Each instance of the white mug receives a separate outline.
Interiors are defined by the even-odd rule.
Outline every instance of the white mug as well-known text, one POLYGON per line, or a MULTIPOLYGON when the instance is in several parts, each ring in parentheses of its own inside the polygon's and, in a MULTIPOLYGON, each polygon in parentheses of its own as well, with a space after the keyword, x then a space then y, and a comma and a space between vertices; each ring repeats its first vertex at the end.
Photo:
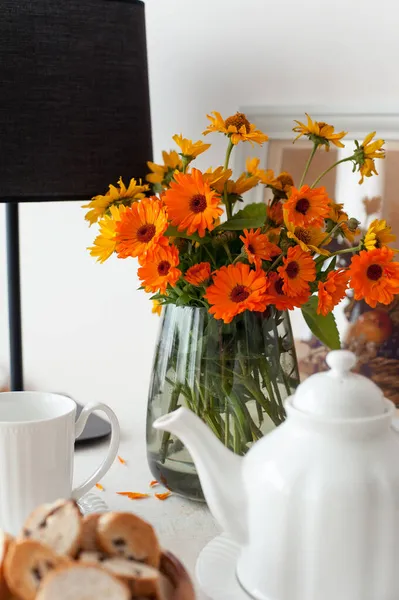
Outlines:
POLYGON ((2 392, 0 396, 0 528, 14 535, 18 534, 28 514, 39 504, 54 501, 59 498, 73 498, 77 500, 89 490, 110 468, 118 452, 120 432, 119 424, 116 415, 107 405, 100 403, 92 403, 85 407, 76 423, 76 403, 68 397, 56 394, 37 392, 2 392), (77 488, 72 489, 75 440, 83 431, 89 416, 95 410, 103 411, 110 420, 112 431, 108 454, 97 470, 77 488))

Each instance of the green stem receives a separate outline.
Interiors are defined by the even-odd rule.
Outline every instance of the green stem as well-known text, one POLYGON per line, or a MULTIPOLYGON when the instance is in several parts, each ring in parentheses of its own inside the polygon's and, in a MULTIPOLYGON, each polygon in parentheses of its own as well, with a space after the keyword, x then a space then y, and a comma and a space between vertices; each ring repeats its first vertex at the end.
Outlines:
POLYGON ((312 161, 315 154, 319 145, 318 143, 314 143, 312 150, 305 166, 305 168, 299 184, 299 189, 303 185, 305 178, 307 174, 312 161))
POLYGON ((205 250, 209 257, 211 261, 211 262, 216 269, 216 264, 215 259, 209 250, 204 244, 201 248, 205 250))
POLYGON ((231 263, 233 263, 233 259, 229 248, 227 243, 225 241, 223 244, 224 251, 225 250, 228 257, 231 263))
POLYGON ((332 258, 330 257, 338 256, 344 254, 357 252, 357 251, 361 250, 361 243, 360 245, 353 247, 348 248, 331 253, 329 256, 319 256, 316 260, 316 264, 317 266, 324 263, 326 260, 332 258))
MULTIPOLYGON (((226 207, 226 213, 229 220, 232 216, 232 203, 229 201, 227 191, 227 181, 224 186, 224 203, 226 207)), ((228 169, 230 157, 234 145, 229 138, 229 143, 226 152, 226 154, 224 166, 224 170, 228 169)))
POLYGON ((229 162, 232 150, 234 146, 234 145, 231 141, 231 139, 229 139, 229 143, 226 152, 224 167, 224 170, 227 170, 229 165, 229 162))
POLYGON ((283 252, 282 254, 280 254, 268 269, 267 272, 269 272, 273 270, 279 263, 282 259, 284 255, 283 256, 283 252))
POLYGON ((191 161, 189 158, 183 155, 180 156, 182 156, 183 172, 184 173, 186 173, 187 168, 191 161))
POLYGON ((225 403, 225 430, 224 443, 226 447, 229 447, 230 428, 229 409, 227 397, 226 396, 225 403))
MULTIPOLYGON (((171 433, 166 431, 163 433, 160 451, 160 461, 163 465, 166 459, 171 433)), ((178 383, 173 390, 168 408, 168 413, 174 411, 177 407, 182 385, 178 383)))
POLYGON ((340 227, 343 223, 346 223, 347 225, 347 221, 341 221, 341 222, 336 224, 330 232, 328 232, 328 234, 322 241, 319 245, 320 248, 324 245, 329 238, 333 236, 333 235, 340 227))
POLYGON ((348 161, 353 160, 354 156, 355 155, 351 155, 351 156, 340 160, 336 162, 325 170, 319 176, 313 183, 311 186, 313 189, 321 179, 329 172, 338 165, 348 161))

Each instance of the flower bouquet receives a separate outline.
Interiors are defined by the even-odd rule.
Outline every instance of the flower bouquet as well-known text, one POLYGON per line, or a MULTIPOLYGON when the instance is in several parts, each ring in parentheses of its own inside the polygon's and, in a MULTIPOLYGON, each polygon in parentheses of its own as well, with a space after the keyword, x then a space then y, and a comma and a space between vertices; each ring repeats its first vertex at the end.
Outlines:
MULTIPOLYGON (((240 143, 263 144, 268 138, 240 112, 224 120, 217 111, 208 117, 210 123, 203 134, 217 133, 226 136, 226 153, 222 165, 202 171, 193 166, 195 159, 209 149, 209 144, 173 136, 177 149, 163 153, 163 164, 148 163, 147 184, 132 179, 127 188, 121 180, 104 195, 95 196, 88 205, 87 220, 98 225, 99 233, 90 249, 91 255, 102 263, 114 253, 120 258, 137 258, 141 288, 151 295, 154 313, 165 307, 155 360, 150 395, 149 421, 183 404, 199 414, 227 446, 242 455, 269 428, 285 419, 283 400, 298 384, 297 363, 287 311, 299 307, 312 332, 329 348, 340 348, 340 339, 332 311, 351 288, 356 299, 363 299, 371 306, 381 303, 388 304, 399 291, 399 263, 394 261, 394 251, 387 246, 393 239, 386 221, 374 220, 365 235, 360 236, 359 222, 345 212, 342 204, 336 204, 322 185, 323 176, 339 163, 348 162, 360 173, 360 182, 376 173, 375 160, 384 158, 383 140, 375 140, 373 132, 360 143, 356 141, 352 155, 332 165, 310 185, 303 183, 316 151, 329 150, 331 144, 342 148, 346 132, 335 132, 333 126, 307 118, 306 124, 297 121, 293 131, 313 142, 301 181, 294 182, 289 173, 261 169, 257 158, 248 159, 245 172, 233 179, 230 161, 233 150, 240 143), (272 201, 244 205, 245 193, 260 184, 272 191, 272 201), (351 255, 349 266, 343 268, 338 261, 340 254, 351 255), (334 251, 336 238, 345 239, 346 246, 334 251)), ((150 426, 148 432, 154 474, 165 477, 172 488, 173 469, 190 475, 189 469, 175 466, 190 462, 180 444, 166 433, 156 442, 150 426)))

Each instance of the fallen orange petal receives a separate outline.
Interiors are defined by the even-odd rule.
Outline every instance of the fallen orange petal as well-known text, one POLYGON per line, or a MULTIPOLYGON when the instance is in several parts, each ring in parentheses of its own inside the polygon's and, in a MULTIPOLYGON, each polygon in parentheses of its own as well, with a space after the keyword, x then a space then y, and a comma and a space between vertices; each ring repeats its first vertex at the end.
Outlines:
POLYGON ((152 480, 154 481, 151 481, 149 485, 150 485, 151 488, 156 486, 160 484, 159 483, 157 480, 152 480))
POLYGON ((117 492, 118 495, 125 496, 132 500, 135 500, 147 498, 149 497, 149 494, 144 493, 132 492, 117 492))
POLYGON ((156 493, 155 496, 158 499, 163 501, 167 499, 170 495, 171 497, 171 493, 169 490, 168 492, 162 493, 156 493))
POLYGON ((119 456, 117 457, 119 462, 124 465, 126 464, 125 458, 124 460, 121 456, 117 455, 119 456))
POLYGON ((99 483, 97 483, 96 482, 95 487, 101 491, 104 491, 104 487, 99 483))

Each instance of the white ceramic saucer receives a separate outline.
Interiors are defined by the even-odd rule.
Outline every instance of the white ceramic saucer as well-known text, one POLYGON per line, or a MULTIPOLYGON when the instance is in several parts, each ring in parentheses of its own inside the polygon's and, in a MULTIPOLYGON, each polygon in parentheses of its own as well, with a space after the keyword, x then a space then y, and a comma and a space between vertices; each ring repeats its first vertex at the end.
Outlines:
POLYGON ((236 576, 236 564, 239 554, 240 546, 225 534, 222 534, 214 539, 204 547, 198 558, 196 565, 196 576, 201 590, 212 600, 247 600, 251 598, 243 589, 240 585, 236 576))
POLYGON ((81 511, 84 515, 93 513, 102 512, 108 512, 109 508, 107 504, 98 495, 91 493, 86 493, 83 497, 79 499, 77 503, 81 511))

